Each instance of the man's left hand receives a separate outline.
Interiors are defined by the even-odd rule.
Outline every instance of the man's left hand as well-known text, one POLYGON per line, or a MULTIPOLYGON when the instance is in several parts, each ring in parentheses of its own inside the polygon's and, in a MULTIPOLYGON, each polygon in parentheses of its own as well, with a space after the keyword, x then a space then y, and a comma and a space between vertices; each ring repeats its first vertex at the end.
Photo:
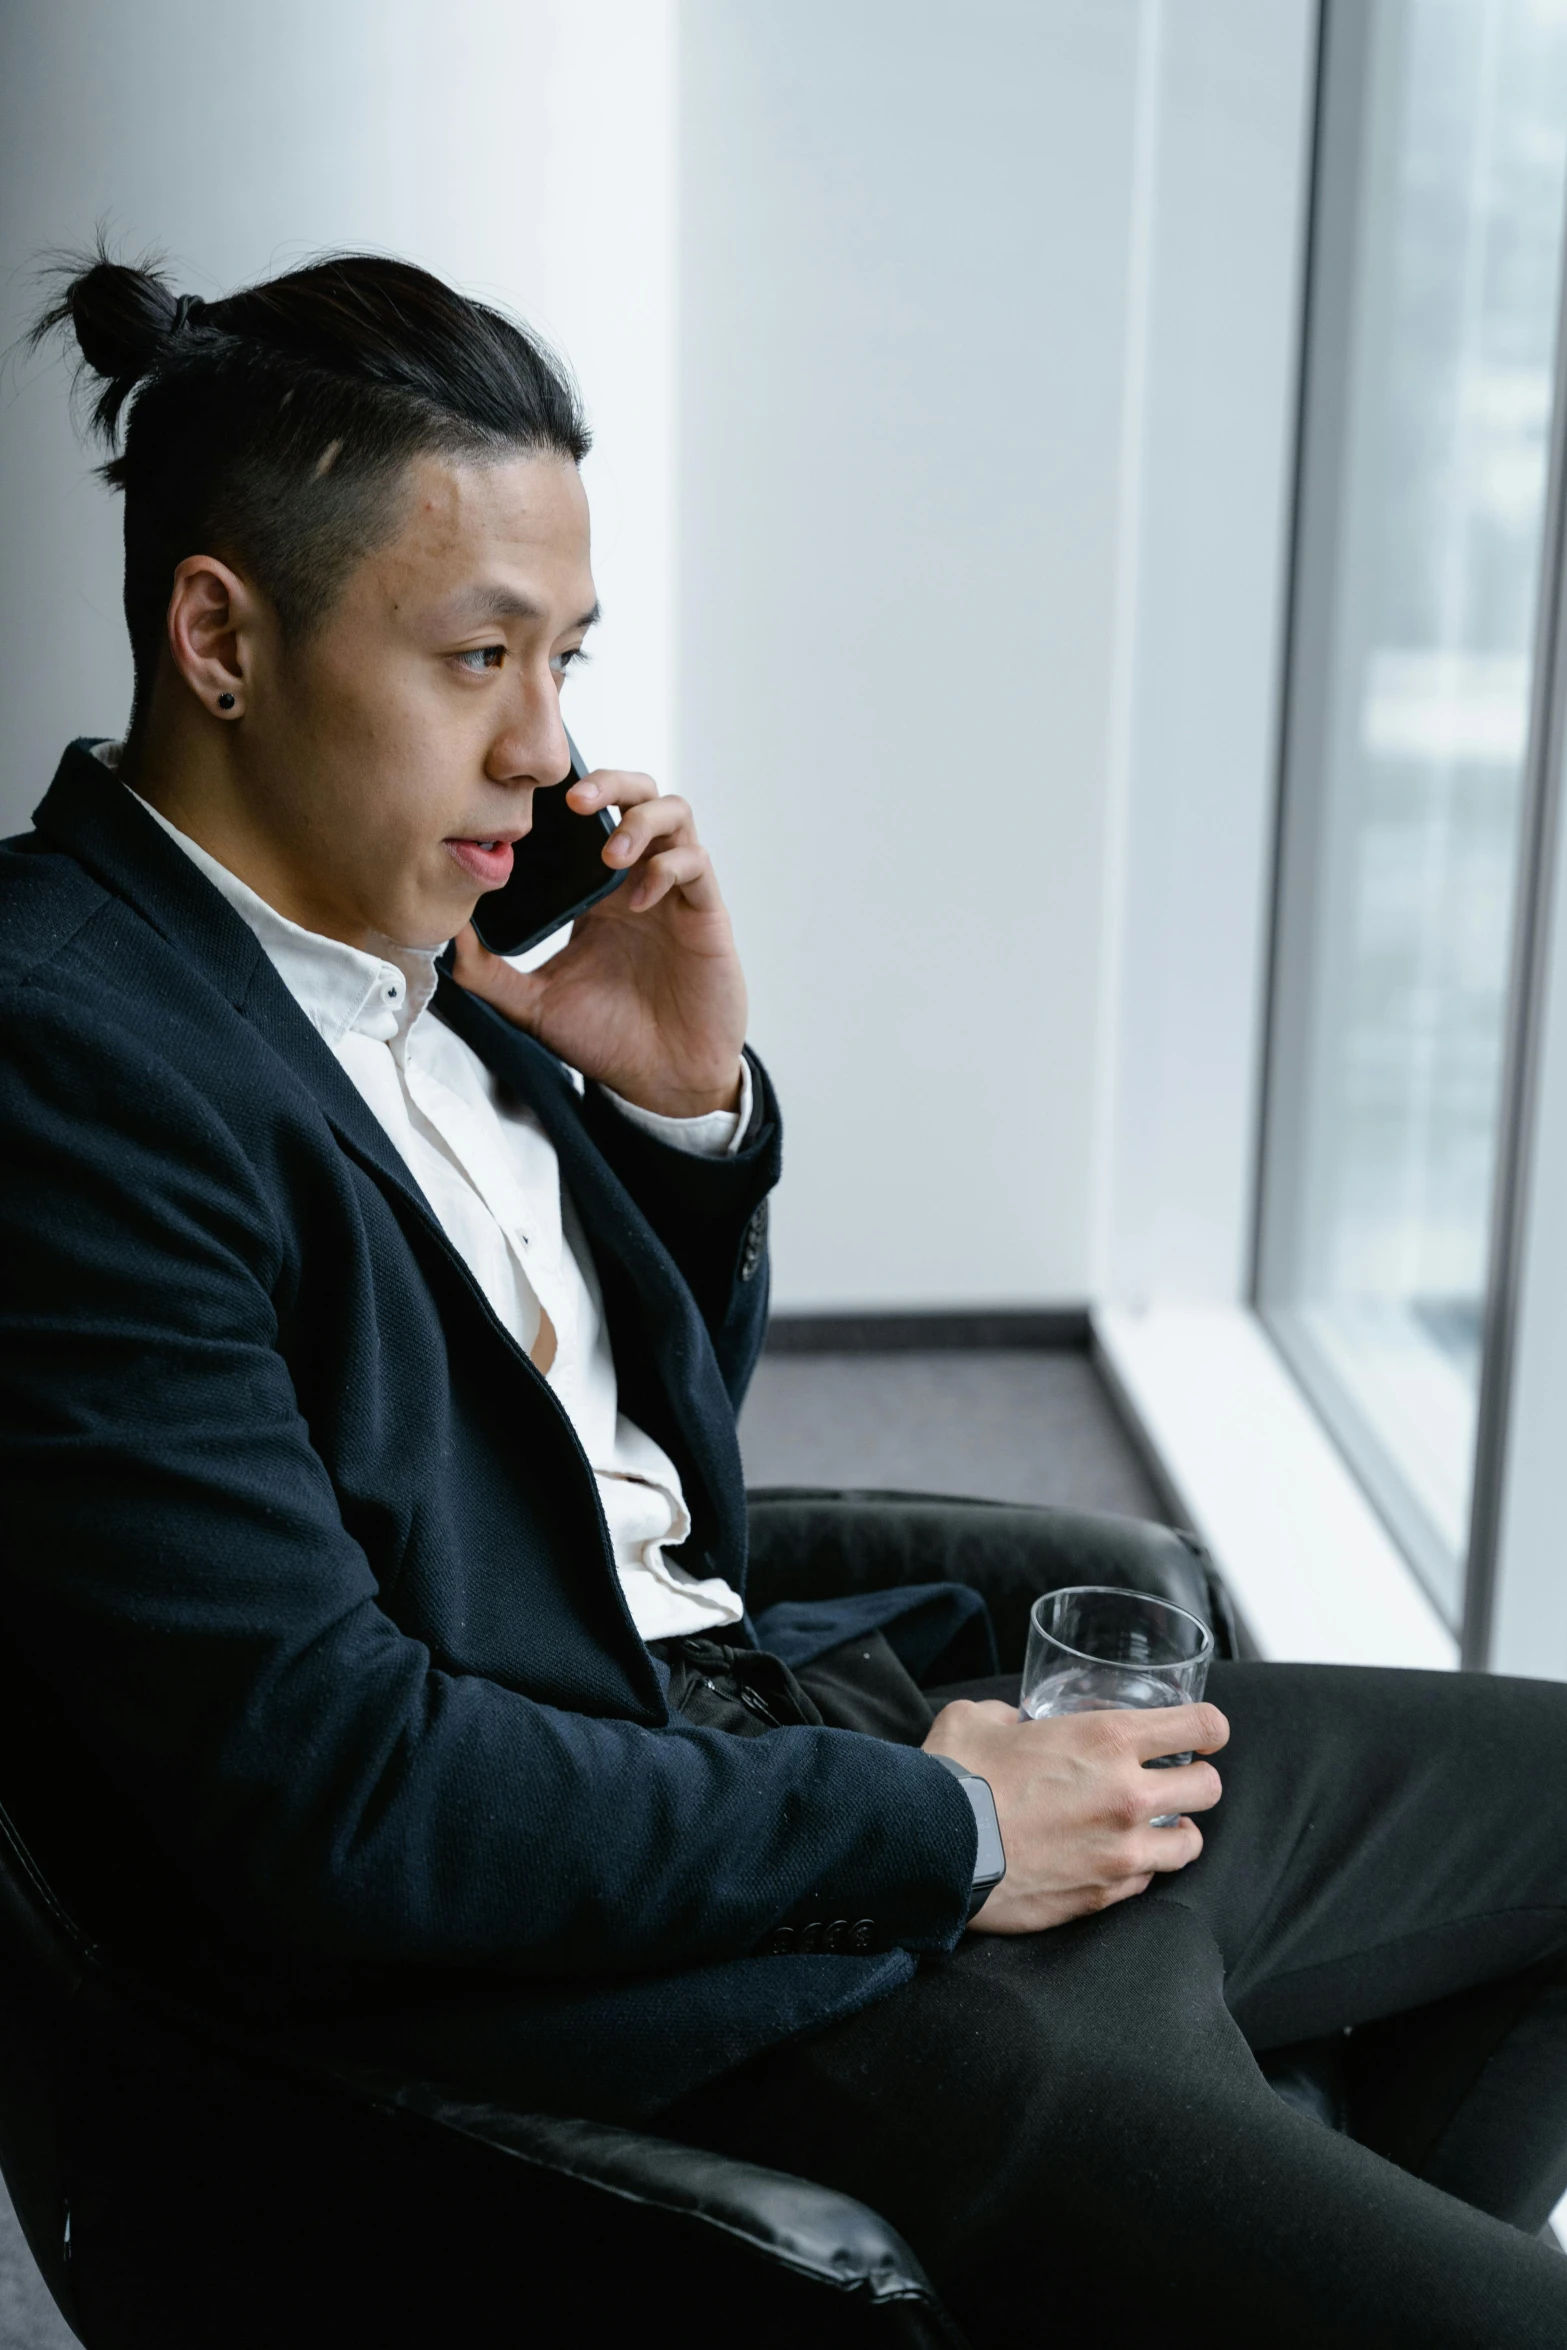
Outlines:
POLYGON ((456 940, 455 978, 573 1067, 641 1107, 676 1118, 736 1108, 747 1016, 746 991, 730 924, 708 853, 698 839, 690 809, 678 796, 663 797, 647 775, 597 769, 570 787, 570 805, 584 815, 610 805, 623 811, 616 832, 605 841, 604 864, 627 875, 623 885, 578 920, 568 945, 535 972, 523 972, 482 947, 470 925, 456 940))

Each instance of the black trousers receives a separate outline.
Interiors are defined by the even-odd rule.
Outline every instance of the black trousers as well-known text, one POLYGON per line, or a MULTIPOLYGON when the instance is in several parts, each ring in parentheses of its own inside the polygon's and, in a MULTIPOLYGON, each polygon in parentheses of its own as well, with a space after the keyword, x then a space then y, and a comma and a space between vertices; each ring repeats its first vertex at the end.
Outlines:
POLYGON ((1567 2183, 1567 1686, 1476 1677, 1276 1665, 1216 1665, 1209 1693, 1232 1722, 1221 1806, 1202 1821, 1207 1846, 1195 1865, 1101 1915, 1026 1939, 971 1937, 882 2004, 768 2055, 662 2113, 659 2131, 829 2183, 868 2201, 904 2232, 979 2345, 1348 2346, 1379 2350, 1560 2350, 1567 2342, 1567 2260, 1537 2234, 1567 2183), (1305 2117, 1269 2088, 1254 2053, 1330 2033, 1341 2038, 1348 2135, 1305 2117))

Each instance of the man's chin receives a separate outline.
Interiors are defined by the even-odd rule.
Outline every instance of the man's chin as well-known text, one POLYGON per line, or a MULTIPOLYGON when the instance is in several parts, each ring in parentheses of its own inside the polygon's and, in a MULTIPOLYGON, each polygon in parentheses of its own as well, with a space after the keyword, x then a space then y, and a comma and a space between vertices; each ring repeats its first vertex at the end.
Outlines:
POLYGON ((383 935, 404 951, 425 954, 442 952, 470 922, 478 895, 457 904, 443 903, 433 906, 426 900, 417 905, 399 908, 383 929, 383 935))

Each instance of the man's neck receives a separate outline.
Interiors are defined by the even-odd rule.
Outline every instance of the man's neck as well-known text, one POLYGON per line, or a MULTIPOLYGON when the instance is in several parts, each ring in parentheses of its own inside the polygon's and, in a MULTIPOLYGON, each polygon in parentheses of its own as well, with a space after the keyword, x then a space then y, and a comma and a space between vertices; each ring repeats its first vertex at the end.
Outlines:
POLYGON ((128 743, 119 771, 124 782, 173 826, 244 883, 278 913, 301 928, 371 953, 380 951, 385 942, 365 926, 344 918, 342 910, 328 903, 256 821, 254 800, 230 748, 231 730, 189 726, 160 727, 153 718, 142 737, 128 743))

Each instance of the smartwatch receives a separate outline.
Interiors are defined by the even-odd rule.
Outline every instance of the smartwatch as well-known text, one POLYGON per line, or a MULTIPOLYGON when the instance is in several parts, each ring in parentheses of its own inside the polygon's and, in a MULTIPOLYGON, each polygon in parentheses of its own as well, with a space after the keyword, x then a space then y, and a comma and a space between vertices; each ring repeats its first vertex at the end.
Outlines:
POLYGON ((1005 1855, 993 1793, 988 1783, 949 1756, 937 1754, 931 1757, 959 1780, 973 1808, 978 1833, 975 1862, 967 1918, 971 1921, 992 1891, 1005 1875, 1005 1855))

